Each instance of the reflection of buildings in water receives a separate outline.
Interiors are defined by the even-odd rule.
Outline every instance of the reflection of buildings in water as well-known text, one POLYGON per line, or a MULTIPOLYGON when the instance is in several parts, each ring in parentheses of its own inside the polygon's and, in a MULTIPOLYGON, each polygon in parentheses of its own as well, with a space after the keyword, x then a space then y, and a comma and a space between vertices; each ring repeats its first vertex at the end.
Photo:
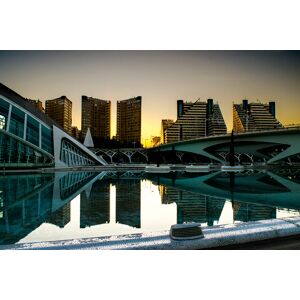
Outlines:
POLYGON ((62 228, 70 222, 71 218, 70 215, 71 217, 70 211, 71 213, 71 206, 70 202, 69 202, 64 205, 64 206, 53 213, 51 215, 48 221, 50 223, 62 228))
POLYGON ((11 244, 18 241, 43 223, 45 218, 51 214, 52 204, 54 174, 40 175, 27 174, 25 175, 12 175, 2 176, 0 179, 0 204, 1 202, 0 213, 1 216, 0 221, 0 244, 11 244))
POLYGON ((96 175, 95 173, 81 172, 77 172, 78 176, 70 176, 71 173, 32 174, 12 175, 0 176, 0 244, 12 244, 17 242, 26 236, 42 224, 42 223, 50 221, 56 225, 62 227, 68 223, 70 218, 70 208, 69 203, 79 192, 87 187, 89 183, 96 175), (61 195, 61 189, 63 185, 64 191, 61 195))
POLYGON ((260 173, 246 174, 248 173, 236 173, 238 174, 222 172, 211 178, 205 181, 206 184, 217 189, 230 192, 248 194, 259 194, 272 193, 289 192, 289 189, 270 176, 270 175, 262 172, 260 173))
POLYGON ((166 204, 174 202, 177 204, 177 223, 190 222, 195 222, 206 223, 210 226, 212 226, 214 222, 219 220, 222 211, 224 206, 225 200, 221 198, 214 197, 193 193, 186 191, 182 191, 175 188, 169 187, 160 188, 162 199, 162 203, 166 204))
POLYGON ((233 215, 234 221, 243 221, 241 222, 256 221, 270 219, 276 218, 276 208, 263 205, 259 205, 246 203, 237 202, 233 202, 233 215))
POLYGON ((106 180, 98 180, 93 183, 90 189, 85 190, 81 193, 80 208, 80 228, 84 228, 88 226, 92 226, 110 222, 110 181, 106 180))
POLYGON ((124 224, 137 228, 141 228, 141 220, 140 216, 141 212, 141 204, 140 206, 141 198, 141 193, 140 180, 115 180, 116 190, 116 222, 124 224))
POLYGON ((95 177, 95 173, 93 172, 71 172, 66 174, 66 175, 59 179, 59 186, 60 198, 62 199, 66 199, 72 195, 72 193, 76 193, 79 189, 83 187, 90 182, 91 179, 95 177))

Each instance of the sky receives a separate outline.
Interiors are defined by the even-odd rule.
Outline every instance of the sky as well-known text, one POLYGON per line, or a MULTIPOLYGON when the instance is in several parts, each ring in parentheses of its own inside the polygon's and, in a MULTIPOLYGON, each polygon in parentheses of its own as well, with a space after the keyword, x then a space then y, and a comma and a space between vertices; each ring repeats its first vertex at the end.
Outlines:
POLYGON ((276 101, 276 111, 277 117, 282 124, 300 124, 300 51, 143 51, 0 51, 0 82, 27 98, 44 100, 56 98, 64 94, 73 102, 73 125, 81 128, 81 96, 84 95, 112 101, 111 136, 115 135, 116 129, 116 101, 142 95, 142 143, 154 136, 160 135, 161 120, 167 118, 176 119, 176 100, 181 99, 188 101, 195 101, 200 98, 203 102, 212 97, 219 104, 229 132, 232 127, 232 102, 239 103, 244 99, 254 102, 258 101, 263 102, 276 101))

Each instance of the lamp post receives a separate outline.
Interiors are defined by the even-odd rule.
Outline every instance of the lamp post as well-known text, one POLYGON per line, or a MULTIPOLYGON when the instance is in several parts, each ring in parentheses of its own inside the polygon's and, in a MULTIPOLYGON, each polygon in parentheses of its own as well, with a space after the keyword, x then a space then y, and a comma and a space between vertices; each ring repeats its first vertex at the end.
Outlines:
POLYGON ((160 165, 159 161, 160 159, 160 145, 158 148, 157 162, 157 167, 161 166, 160 165))

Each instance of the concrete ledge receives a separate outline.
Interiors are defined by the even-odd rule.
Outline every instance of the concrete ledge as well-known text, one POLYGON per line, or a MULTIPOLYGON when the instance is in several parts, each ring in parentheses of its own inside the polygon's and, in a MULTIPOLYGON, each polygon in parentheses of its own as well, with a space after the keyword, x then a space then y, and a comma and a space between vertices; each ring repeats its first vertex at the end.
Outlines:
POLYGON ((48 242, 26 243, 5 246, 1 246, 0 250, 90 250, 107 250, 122 249, 133 250, 137 249, 144 250, 172 250, 205 249, 215 248, 246 243, 273 239, 291 236, 300 234, 300 217, 295 217, 291 218, 276 219, 238 224, 209 227, 203 228, 204 238, 196 240, 176 241, 171 240, 169 236, 169 231, 164 231, 160 232, 106 237, 100 237, 48 242))

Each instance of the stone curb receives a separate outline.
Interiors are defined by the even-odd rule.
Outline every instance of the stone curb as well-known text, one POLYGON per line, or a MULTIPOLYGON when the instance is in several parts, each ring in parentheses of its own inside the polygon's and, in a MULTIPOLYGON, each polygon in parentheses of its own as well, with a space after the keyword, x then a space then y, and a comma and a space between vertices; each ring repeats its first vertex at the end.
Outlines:
POLYGON ((186 250, 207 249, 260 241, 286 237, 300 234, 300 217, 292 217, 294 218, 273 219, 253 222, 216 226, 203 228, 204 238, 195 240, 177 241, 171 240, 169 236, 169 231, 158 232, 117 236, 88 238, 48 242, 27 243, 3 246, 0 247, 0 250, 116 250, 120 249, 129 250, 186 250))

